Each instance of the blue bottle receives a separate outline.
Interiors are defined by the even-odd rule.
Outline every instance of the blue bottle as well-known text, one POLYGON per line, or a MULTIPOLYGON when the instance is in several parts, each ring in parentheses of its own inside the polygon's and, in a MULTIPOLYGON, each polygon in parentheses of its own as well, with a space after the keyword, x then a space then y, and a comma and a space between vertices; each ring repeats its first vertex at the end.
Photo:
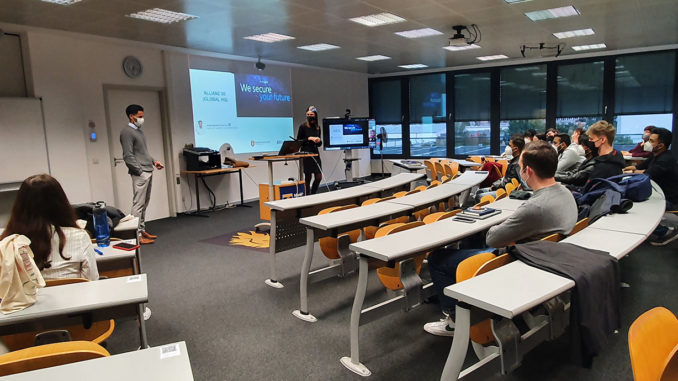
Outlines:
POLYGON ((105 247, 109 246, 110 242, 110 235, 107 215, 105 207, 106 207, 105 202, 99 200, 96 204, 93 214, 94 229, 96 237, 97 246, 101 247, 105 247))

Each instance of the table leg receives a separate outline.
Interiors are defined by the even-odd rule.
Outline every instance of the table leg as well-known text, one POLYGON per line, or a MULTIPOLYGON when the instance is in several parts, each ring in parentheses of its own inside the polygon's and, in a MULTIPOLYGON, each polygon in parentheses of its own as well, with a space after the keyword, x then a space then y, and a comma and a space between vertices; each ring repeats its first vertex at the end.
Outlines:
POLYGON ((269 193, 269 201, 274 201, 274 194, 273 173, 273 163, 272 161, 268 161, 268 173, 269 193))
POLYGON ((276 268, 276 247, 275 243, 276 231, 276 215, 275 211, 271 208, 270 231, 269 230, 270 238, 269 250, 270 258, 270 271, 271 277, 264 282, 269 286, 276 288, 284 288, 283 284, 277 281, 276 268))
POLYGON ((314 229, 309 227, 306 230, 306 251, 301 270, 300 289, 300 309, 292 311, 294 316, 302 320, 309 322, 316 322, 318 318, 316 318, 308 312, 308 280, 314 249, 314 229))
MULTIPOLYGON (((298 182, 300 182, 303 180, 304 180, 303 168, 303 164, 302 159, 298 159, 298 168, 299 172, 298 176, 298 182)), ((304 195, 308 194, 307 190, 308 184, 305 184, 304 189, 304 195)))
POLYGON ((351 313, 350 328, 351 357, 343 357, 339 360, 345 367, 357 374, 365 377, 371 375, 370 370, 359 362, 359 334, 360 318, 362 307, 366 293, 368 273, 368 261, 366 257, 360 255, 359 262, 359 271, 358 284, 351 313))
POLYGON ((197 208, 195 212, 189 213, 191 212, 186 212, 185 215, 192 216, 209 217, 208 215, 204 214, 201 213, 199 194, 199 187, 198 182, 201 177, 197 172, 194 176, 195 185, 196 201, 197 208))
POLYGON ((239 178, 239 183, 240 197, 241 203, 237 206, 244 207, 251 207, 251 205, 245 205, 244 202, 243 188, 242 175, 242 168, 239 168, 238 172, 239 178))
POLYGON ((454 336, 450 352, 446 361, 440 381, 456 380, 458 379, 467 353, 470 333, 470 310, 457 304, 455 312, 455 329, 454 336))
POLYGON ((145 322, 144 317, 145 304, 142 303, 138 305, 139 335, 140 333, 140 349, 144 349, 149 348, 146 332, 145 322))

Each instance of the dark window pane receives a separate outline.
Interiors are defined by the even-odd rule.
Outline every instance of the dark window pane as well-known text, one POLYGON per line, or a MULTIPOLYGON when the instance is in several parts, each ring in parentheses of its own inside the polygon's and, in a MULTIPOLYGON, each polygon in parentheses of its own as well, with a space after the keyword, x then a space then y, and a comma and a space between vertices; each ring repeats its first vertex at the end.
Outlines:
POLYGON ((393 80, 373 81, 370 94, 370 102, 372 109, 373 116, 377 123, 401 123, 401 81, 399 80, 393 80))
POLYGON ((545 119, 535 119, 531 120, 525 119, 523 120, 504 120, 500 121, 500 153, 503 153, 510 140, 514 134, 523 135, 528 129, 533 129, 540 133, 545 132, 545 119))
POLYGON ((446 111, 445 74, 435 74, 410 77, 409 82, 410 102, 410 156, 446 157, 446 111))
POLYGON ((502 120, 515 119, 538 119, 545 118, 546 108, 546 65, 525 66, 505 68, 501 70, 501 77, 500 86, 501 90, 500 101, 500 114, 502 120))
POLYGON ((491 88, 490 73, 479 73, 477 74, 463 74, 455 75, 454 80, 454 85, 455 121, 467 121, 490 120, 491 103, 490 94, 491 88))
POLYGON ((557 86, 558 90, 557 95, 557 117, 577 117, 587 115, 601 115, 603 112, 603 80, 604 68, 603 61, 599 61, 589 63, 562 65, 558 66, 557 86))
POLYGON ((455 122, 455 155, 483 155, 490 154, 490 122, 486 120, 484 121, 469 121, 455 122))
POLYGON ((616 116, 613 123, 617 130, 613 146, 617 149, 627 151, 633 148, 641 141, 644 128, 649 125, 657 127, 662 127, 672 131, 673 118, 673 114, 666 114, 625 115, 620 115, 616 116))
POLYGON ((616 59, 615 79, 615 114, 636 114, 668 113, 673 111, 673 89, 675 74, 675 52, 662 52, 649 54, 627 56, 623 56, 616 59))
POLYGON ((576 128, 581 127, 586 130, 594 123, 603 119, 602 115, 596 115, 598 116, 580 117, 556 118, 556 127, 559 133, 566 133, 571 136, 576 128))

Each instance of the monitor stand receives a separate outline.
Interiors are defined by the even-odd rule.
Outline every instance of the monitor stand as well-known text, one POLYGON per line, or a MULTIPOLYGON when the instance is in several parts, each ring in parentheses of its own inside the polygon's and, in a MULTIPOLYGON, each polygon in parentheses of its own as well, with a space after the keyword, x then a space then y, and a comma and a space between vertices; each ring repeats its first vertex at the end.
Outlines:
POLYGON ((345 164, 345 171, 346 181, 338 183, 338 187, 343 188, 359 185, 364 183, 362 180, 354 181, 352 173, 353 162, 360 160, 360 158, 356 158, 352 157, 352 150, 346 149, 344 152, 344 158, 343 160, 345 164))

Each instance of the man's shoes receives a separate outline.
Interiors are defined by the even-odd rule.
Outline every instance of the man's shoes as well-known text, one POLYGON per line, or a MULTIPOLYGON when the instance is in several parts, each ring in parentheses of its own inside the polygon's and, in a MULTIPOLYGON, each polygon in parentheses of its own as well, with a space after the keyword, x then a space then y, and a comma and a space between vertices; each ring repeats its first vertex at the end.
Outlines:
POLYGON ((145 231, 141 231, 141 236, 145 238, 153 240, 158 238, 157 235, 153 235, 148 233, 145 231))
POLYGON ((429 333, 437 336, 441 336, 450 337, 454 335, 454 322, 450 316, 446 315, 444 319, 440 319, 439 321, 435 322, 431 322, 424 325, 424 330, 429 333))
POLYGON ((138 241, 140 245, 153 244, 154 242, 154 240, 146 238, 145 238, 142 236, 140 236, 138 241))
POLYGON ((678 230, 674 227, 669 227, 667 232, 665 234, 650 241, 650 244, 654 246, 664 246, 677 239, 678 239, 678 230))

